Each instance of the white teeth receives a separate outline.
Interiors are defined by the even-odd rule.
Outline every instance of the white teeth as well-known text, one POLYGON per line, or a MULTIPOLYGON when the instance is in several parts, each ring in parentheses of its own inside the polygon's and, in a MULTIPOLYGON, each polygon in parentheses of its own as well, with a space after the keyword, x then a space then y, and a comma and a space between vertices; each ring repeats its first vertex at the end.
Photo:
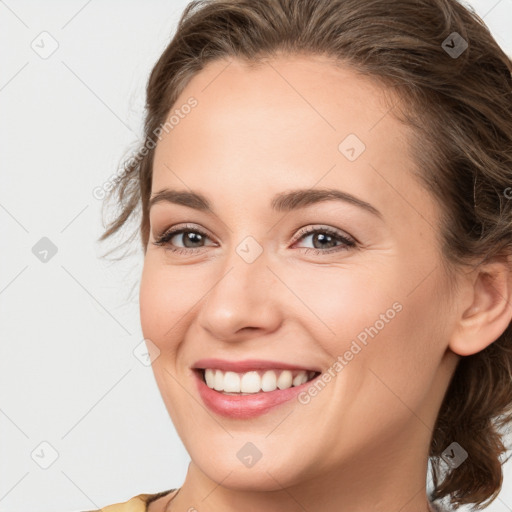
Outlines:
POLYGON ((250 393, 255 393, 260 391, 261 379, 257 371, 253 371, 243 374, 241 381, 240 388, 241 392, 250 393))
POLYGON ((283 370, 251 371, 241 374, 230 371, 224 372, 218 369, 204 369, 204 375, 207 386, 217 391, 223 391, 227 393, 257 393, 261 391, 266 392, 286 389, 303 384, 313 377, 315 372, 311 371, 295 370, 293 372, 289 370, 283 370))
POLYGON ((305 383, 308 379, 308 377, 306 373, 301 373, 303 374, 297 374, 293 380, 293 386, 297 386, 302 384, 305 383))
POLYGON ((219 370, 215 370, 215 377, 213 390, 214 389, 218 391, 222 391, 224 388, 224 376, 223 372, 219 370))
POLYGON ((213 389, 215 384, 215 374, 214 370, 210 369, 206 369, 205 372, 205 379, 208 386, 209 387, 213 389))
POLYGON ((223 390, 226 392, 241 392, 240 384, 241 380, 239 375, 237 373, 228 371, 224 375, 224 386, 223 390))
POLYGON ((273 371, 266 371, 261 379, 261 390, 265 392, 277 390, 277 380, 276 373, 273 371))
POLYGON ((292 387, 292 373, 288 370, 284 370, 280 375, 278 379, 277 380, 277 387, 279 387, 279 389, 287 389, 291 387, 292 387))

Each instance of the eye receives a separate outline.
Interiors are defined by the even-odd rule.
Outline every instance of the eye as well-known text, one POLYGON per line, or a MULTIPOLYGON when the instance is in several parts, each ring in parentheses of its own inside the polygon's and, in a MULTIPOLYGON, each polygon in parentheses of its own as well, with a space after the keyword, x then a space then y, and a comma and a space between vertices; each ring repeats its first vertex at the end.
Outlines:
POLYGON ((301 248, 306 254, 310 251, 312 251, 316 254, 323 254, 347 250, 351 248, 355 248, 357 244, 355 240, 347 236, 338 230, 327 226, 321 226, 323 227, 312 228, 310 227, 301 229, 295 238, 295 240, 304 240, 310 237, 314 247, 312 248, 301 248))
POLYGON ((202 249, 205 246, 197 245, 202 243, 207 239, 209 239, 209 235, 195 226, 191 225, 181 226, 182 227, 177 226, 166 231, 159 235, 153 244, 159 246, 166 246, 166 248, 172 252, 181 253, 195 253, 202 249), (179 239, 181 236, 183 247, 175 247, 175 244, 170 242, 175 238, 179 239))
MULTIPOLYGON (((210 239, 209 234, 193 225, 186 225, 173 227, 159 235, 153 244, 159 246, 165 246, 167 250, 180 254, 184 253, 189 254, 195 254, 203 249, 205 241, 210 239), (179 240, 181 238, 182 247, 177 246, 173 239, 179 240)), ((356 241, 350 238, 337 229, 325 226, 314 228, 304 228, 300 230, 294 238, 294 242, 307 239, 309 236, 316 247, 310 248, 298 247, 306 253, 313 250, 315 254, 323 254, 345 250, 356 247, 357 245, 356 241)))

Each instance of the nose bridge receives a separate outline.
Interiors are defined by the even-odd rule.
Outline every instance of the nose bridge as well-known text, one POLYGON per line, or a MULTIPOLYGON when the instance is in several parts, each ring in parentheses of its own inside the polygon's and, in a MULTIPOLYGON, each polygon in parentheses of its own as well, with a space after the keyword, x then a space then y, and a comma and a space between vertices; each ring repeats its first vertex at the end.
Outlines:
POLYGON ((267 266, 269 262, 269 253, 255 237, 251 235, 247 235, 240 241, 232 246, 224 261, 222 276, 224 276, 218 284, 220 285, 219 290, 223 293, 228 292, 246 297, 256 304, 258 301, 258 296, 264 297, 264 285, 272 277, 272 273, 268 270, 267 266), (221 288, 228 288, 225 290, 221 288))
POLYGON ((238 331, 246 327, 264 329, 274 329, 278 325, 280 313, 276 303, 276 298, 268 293, 271 283, 275 278, 267 267, 268 261, 267 255, 262 246, 252 236, 247 236, 237 245, 233 249, 220 266, 218 277, 202 303, 199 315, 199 320, 203 327, 209 331, 212 336, 227 340, 236 335, 238 331))

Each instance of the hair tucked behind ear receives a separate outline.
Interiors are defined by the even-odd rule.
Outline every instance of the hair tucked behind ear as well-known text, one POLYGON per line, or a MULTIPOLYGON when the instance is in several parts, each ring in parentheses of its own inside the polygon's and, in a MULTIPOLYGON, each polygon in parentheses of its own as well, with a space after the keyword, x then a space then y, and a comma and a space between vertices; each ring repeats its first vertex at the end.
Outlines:
MULTIPOLYGON (((158 130, 189 80, 206 65, 214 60, 238 58, 253 64, 280 54, 321 54, 378 82, 390 93, 389 99, 399 98, 391 113, 410 127, 412 153, 417 164, 416 175, 423 185, 440 202, 442 213, 441 238, 445 264, 449 272, 455 272, 465 264, 512 253, 512 62, 500 48, 483 22, 472 9, 452 0, 205 0, 190 3, 182 16, 175 35, 152 70, 147 87, 145 141, 137 156, 130 161, 110 196, 121 208, 100 239, 105 240, 117 232, 133 217, 139 218, 142 246, 145 252, 149 235, 148 202, 151 190, 153 151, 158 130), (454 48, 454 31, 469 45, 458 57, 448 51, 454 48)), ((448 497, 453 504, 472 504, 482 509, 485 501, 495 499, 501 487, 504 429, 512 423, 512 328, 510 324, 505 332, 482 352, 461 359, 448 389, 433 432, 430 453, 433 472, 434 498, 448 497), (440 455, 454 441, 468 452, 469 458, 457 468, 450 469, 440 455)))

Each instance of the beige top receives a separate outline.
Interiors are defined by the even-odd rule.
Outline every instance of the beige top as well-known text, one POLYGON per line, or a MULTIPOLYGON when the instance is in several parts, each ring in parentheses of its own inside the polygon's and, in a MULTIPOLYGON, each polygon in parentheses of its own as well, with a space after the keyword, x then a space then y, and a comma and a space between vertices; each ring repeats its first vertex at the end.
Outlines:
POLYGON ((105 506, 98 510, 88 511, 86 512, 147 512, 147 508, 150 503, 176 490, 177 489, 171 489, 153 494, 146 493, 137 495, 124 502, 105 506))
MULTIPOLYGON (((110 505, 104 507, 100 510, 88 511, 89 512, 147 512, 148 505, 152 502, 176 490, 177 489, 170 489, 162 492, 150 494, 139 494, 124 502, 110 505)), ((434 512, 442 512, 444 511, 439 504, 431 502, 430 505, 434 512)))

